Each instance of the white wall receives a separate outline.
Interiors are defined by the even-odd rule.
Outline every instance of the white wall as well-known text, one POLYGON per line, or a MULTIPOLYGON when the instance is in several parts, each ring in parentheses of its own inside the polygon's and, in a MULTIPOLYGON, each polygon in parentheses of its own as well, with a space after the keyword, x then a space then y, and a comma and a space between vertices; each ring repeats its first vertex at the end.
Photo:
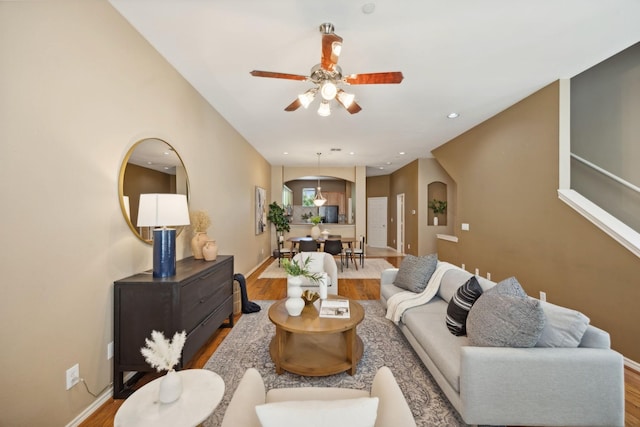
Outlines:
MULTIPOLYGON (((213 222, 208 234, 217 240, 221 254, 235 254, 235 272, 247 273, 269 252, 269 233, 254 236, 254 187, 270 187, 270 165, 193 90, 108 3, 101 1, 60 1, 52 2, 0 2, 0 138, 2 157, 0 172, 0 221, 3 225, 0 264, 2 274, 0 306, 0 340, 2 344, 0 379, 0 426, 65 425, 94 401, 81 386, 65 391, 65 370, 79 362, 81 375, 95 392, 111 383, 111 361, 106 361, 106 344, 112 340, 112 281, 152 267, 151 247, 134 237, 122 217, 118 203, 117 180, 120 163, 132 143, 144 137, 159 137, 174 145, 186 165, 191 185, 191 208, 208 210, 213 222)), ((178 258, 189 256, 188 233, 183 233, 178 240, 178 258)))

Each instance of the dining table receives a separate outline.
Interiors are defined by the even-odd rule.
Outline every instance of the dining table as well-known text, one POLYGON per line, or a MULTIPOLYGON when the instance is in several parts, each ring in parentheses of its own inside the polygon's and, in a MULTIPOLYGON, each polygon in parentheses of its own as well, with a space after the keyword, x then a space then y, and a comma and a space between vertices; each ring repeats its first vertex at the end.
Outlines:
MULTIPOLYGON (((357 241, 355 237, 326 237, 322 236, 318 238, 314 238, 310 236, 301 236, 299 237, 290 237, 286 240, 291 243, 292 250, 295 250, 297 245, 301 241, 316 241, 320 245, 324 244, 325 240, 340 240, 344 247, 345 243, 348 248, 352 248, 353 243, 357 241)), ((356 270, 358 269, 357 264, 353 258, 352 260, 356 270)), ((348 269, 348 257, 346 257, 346 264, 348 269)))

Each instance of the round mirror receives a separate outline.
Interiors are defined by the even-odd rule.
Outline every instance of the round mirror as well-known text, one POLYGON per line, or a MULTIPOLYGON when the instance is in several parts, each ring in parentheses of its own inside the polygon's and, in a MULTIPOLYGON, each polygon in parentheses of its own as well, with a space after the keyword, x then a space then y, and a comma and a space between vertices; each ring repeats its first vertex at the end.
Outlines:
MULTIPOLYGON (((127 153, 121 165, 119 177, 119 196, 122 213, 130 228, 138 238, 147 243, 152 243, 152 227, 136 227, 140 194, 153 193, 185 194, 189 200, 189 183, 184 163, 173 147, 165 141, 157 138, 148 138, 136 142, 127 153)), ((177 234, 181 232, 184 227, 178 227, 177 234)))

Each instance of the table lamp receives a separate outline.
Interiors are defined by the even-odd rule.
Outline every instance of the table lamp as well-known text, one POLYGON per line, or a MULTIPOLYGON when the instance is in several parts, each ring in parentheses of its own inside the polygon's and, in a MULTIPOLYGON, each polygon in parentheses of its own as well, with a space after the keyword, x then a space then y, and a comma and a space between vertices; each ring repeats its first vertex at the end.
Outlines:
POLYGON ((176 231, 175 226, 189 225, 190 221, 187 200, 185 195, 177 194, 141 194, 140 196, 137 226, 157 227, 153 229, 153 277, 170 277, 176 275, 176 231))

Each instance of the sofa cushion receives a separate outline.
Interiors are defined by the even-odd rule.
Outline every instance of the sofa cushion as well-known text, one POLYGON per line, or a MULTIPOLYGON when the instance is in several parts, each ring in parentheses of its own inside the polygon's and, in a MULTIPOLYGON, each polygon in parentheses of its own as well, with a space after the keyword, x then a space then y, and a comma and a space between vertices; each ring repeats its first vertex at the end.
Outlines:
POLYGON ((448 304, 440 298, 436 297, 428 303, 420 306, 409 309, 405 312, 402 322, 434 363, 445 379, 456 392, 460 393, 460 362, 461 348, 470 344, 466 336, 455 336, 451 334, 442 319, 445 315, 448 304))
POLYGON ((482 289, 479 284, 475 276, 472 276, 464 285, 460 286, 451 300, 448 305, 446 317, 446 323, 447 327, 452 334, 458 336, 466 335, 466 322, 469 311, 475 302, 482 293, 482 289))
POLYGON ((406 255, 403 260, 393 284, 399 287, 414 292, 419 293, 423 291, 436 268, 437 264, 437 254, 431 254, 426 256, 418 257, 411 255, 406 255))
POLYGON ((538 300, 531 298, 525 298, 508 295, 502 295, 498 293, 492 293, 488 290, 480 296, 471 309, 467 321, 467 334, 471 345, 489 347, 534 347, 539 339, 545 324, 545 316, 538 300))
POLYGON ((591 319, 578 311, 556 305, 546 302, 540 301, 542 309, 546 317, 546 322, 541 335, 535 347, 578 347, 591 319))
POLYGON ((439 288, 438 294, 444 301, 449 302, 453 297, 457 290, 473 276, 472 274, 462 269, 457 268, 446 271, 442 277, 439 288))
POLYGON ((493 293, 503 295, 508 295, 516 297, 526 297, 527 295, 523 288, 515 277, 510 277, 499 282, 495 286, 485 292, 491 294, 493 293))
POLYGON ((290 401, 262 404, 255 407, 260 422, 263 427, 296 427, 302 425, 309 427, 334 427, 340 425, 347 425, 351 427, 373 427, 376 419, 379 399, 375 397, 365 397, 353 399, 333 400, 290 401))

